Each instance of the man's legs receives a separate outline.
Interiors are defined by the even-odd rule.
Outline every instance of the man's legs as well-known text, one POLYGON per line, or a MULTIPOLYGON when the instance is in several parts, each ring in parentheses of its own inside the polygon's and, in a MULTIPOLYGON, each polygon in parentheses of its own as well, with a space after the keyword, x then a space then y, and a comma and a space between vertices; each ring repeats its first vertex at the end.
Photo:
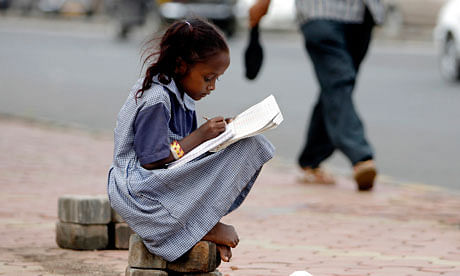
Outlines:
POLYGON ((327 132, 325 123, 323 117, 323 110, 322 105, 320 100, 318 100, 314 107, 313 112, 312 112, 307 134, 307 141, 305 146, 299 158, 299 163, 300 167, 304 168, 308 167, 313 168, 317 168, 323 160, 327 159, 330 155, 334 152, 335 148, 330 139, 327 132))
POLYGON ((348 51, 347 40, 347 24, 326 20, 314 20, 302 25, 302 31, 305 37, 305 44, 313 64, 321 90, 318 101, 312 115, 306 145, 299 158, 299 166, 304 167, 316 167, 329 156, 336 148, 342 151, 349 159, 353 165, 361 161, 372 158, 372 149, 365 139, 363 126, 353 104, 352 95, 357 72, 356 61, 348 51))
MULTIPOLYGON (((362 24, 348 24, 347 29, 346 36, 347 40, 348 50, 352 57, 355 69, 358 72, 360 65, 366 54, 371 40, 372 30, 375 24, 370 12, 366 9, 364 20, 362 24)), ((375 177, 377 173, 375 164, 372 156, 368 156, 360 162, 353 164, 354 174, 354 178, 358 185, 359 190, 366 191, 372 189, 375 177)))
POLYGON ((355 69, 358 72, 360 65, 364 58, 367 53, 368 48, 371 41, 372 31, 375 24, 370 12, 366 9, 364 20, 363 24, 348 24, 346 27, 346 38, 348 51, 352 57, 355 69))

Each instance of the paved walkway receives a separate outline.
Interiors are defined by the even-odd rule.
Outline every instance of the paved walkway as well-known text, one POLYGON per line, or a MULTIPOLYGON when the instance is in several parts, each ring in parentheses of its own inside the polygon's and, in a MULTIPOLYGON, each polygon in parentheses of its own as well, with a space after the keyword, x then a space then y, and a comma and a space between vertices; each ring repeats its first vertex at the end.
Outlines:
MULTIPOLYGON (((223 263, 219 269, 225 275, 237 276, 266 275, 288 275, 294 271, 305 270, 316 276, 427 276, 431 275, 460 276, 460 193, 421 185, 399 184, 380 178, 375 191, 368 193, 358 193, 353 184, 347 177, 341 177, 339 183, 328 186, 299 184, 296 180, 298 176, 296 169, 280 165, 275 159, 263 171, 248 199, 239 210, 224 218, 223 222, 235 225, 240 237, 240 244, 233 252, 234 256, 230 263, 223 263)), ((57 219, 57 198, 64 194, 104 194, 107 170, 111 162, 112 148, 112 136, 107 134, 99 134, 38 124, 0 116, 0 275, 122 275, 127 264, 127 251, 118 250, 86 251, 63 250, 57 247, 55 241, 54 226, 57 219)))

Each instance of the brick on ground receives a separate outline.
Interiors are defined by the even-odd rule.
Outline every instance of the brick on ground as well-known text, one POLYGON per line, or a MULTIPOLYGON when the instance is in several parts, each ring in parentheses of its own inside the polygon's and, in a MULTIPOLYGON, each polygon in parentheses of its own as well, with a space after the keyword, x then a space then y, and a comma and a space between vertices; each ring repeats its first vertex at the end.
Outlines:
POLYGON ((123 218, 113 209, 111 209, 111 212, 112 222, 117 223, 121 223, 125 222, 123 218))
POLYGON ((217 270, 211 272, 205 273, 173 273, 175 272, 169 273, 168 272, 161 270, 145 269, 135 268, 131 268, 129 265, 126 269, 126 271, 125 276, 222 276, 224 275, 217 270))
POLYGON ((170 274, 168 275, 175 276, 220 276, 224 275, 219 271, 217 270, 206 273, 195 273, 177 274, 170 274))
POLYGON ((139 235, 135 234, 130 236, 129 247, 128 263, 131 268, 150 269, 162 269, 162 270, 166 269, 167 262, 162 258, 153 254, 148 251, 139 235))
POLYGON ((129 266, 128 265, 125 272, 125 276, 168 276, 168 273, 165 271, 161 270, 147 269, 133 268, 129 266))
POLYGON ((220 256, 217 252, 216 244, 206 241, 200 241, 190 250, 176 261, 167 263, 167 269, 172 271, 181 272, 210 272, 215 270, 220 264, 220 256))
POLYGON ((120 249, 129 249, 129 245, 130 237, 134 232, 128 225, 127 223, 115 223, 114 226, 114 244, 115 248, 120 249))
POLYGON ((150 253, 144 245, 141 238, 137 234, 133 234, 130 238, 128 263, 131 268, 152 269, 166 269, 169 271, 184 273, 206 273, 214 271, 220 264, 220 257, 217 253, 216 247, 214 243, 203 241, 199 242, 188 252, 174 262, 168 262, 160 257, 150 253))
POLYGON ((72 223, 60 222, 60 221, 56 223, 56 242, 59 247, 69 249, 88 250, 103 249, 107 247, 109 242, 108 231, 108 225, 87 225, 72 223))
POLYGON ((99 195, 101 196, 81 195, 63 195, 58 200, 58 217, 61 222, 84 224, 108 224, 111 220, 111 208, 107 196, 99 195))

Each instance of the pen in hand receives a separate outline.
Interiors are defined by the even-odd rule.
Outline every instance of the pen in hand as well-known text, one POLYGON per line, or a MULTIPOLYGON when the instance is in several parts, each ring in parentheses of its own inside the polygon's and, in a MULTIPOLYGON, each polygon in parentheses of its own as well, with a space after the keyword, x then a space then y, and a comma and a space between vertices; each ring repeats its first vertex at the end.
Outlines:
MULTIPOLYGON (((201 117, 207 121, 211 120, 207 117, 205 116, 204 116, 201 117)), ((227 121, 225 119, 223 120, 225 125, 227 125, 227 121)))

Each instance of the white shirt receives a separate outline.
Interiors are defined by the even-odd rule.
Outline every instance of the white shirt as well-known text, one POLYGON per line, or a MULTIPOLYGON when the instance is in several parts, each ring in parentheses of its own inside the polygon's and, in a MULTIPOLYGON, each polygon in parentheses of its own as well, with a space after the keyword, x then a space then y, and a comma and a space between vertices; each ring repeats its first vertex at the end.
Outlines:
POLYGON ((380 0, 296 0, 297 18, 301 24, 313 19, 329 19, 353 23, 359 23, 363 22, 366 7, 368 8, 376 24, 382 24, 384 17, 384 7, 380 0))

